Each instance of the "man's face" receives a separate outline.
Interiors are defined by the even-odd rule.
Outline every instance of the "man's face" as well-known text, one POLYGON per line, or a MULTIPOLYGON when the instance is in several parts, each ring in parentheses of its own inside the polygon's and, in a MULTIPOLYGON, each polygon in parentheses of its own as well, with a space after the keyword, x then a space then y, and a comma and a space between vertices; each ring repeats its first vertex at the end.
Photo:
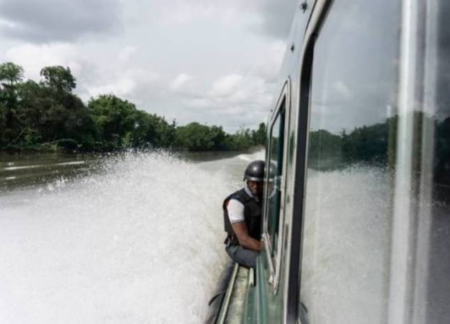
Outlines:
POLYGON ((247 183, 248 187, 250 191, 254 196, 261 197, 263 192, 263 186, 264 182, 259 182, 248 180, 247 183))

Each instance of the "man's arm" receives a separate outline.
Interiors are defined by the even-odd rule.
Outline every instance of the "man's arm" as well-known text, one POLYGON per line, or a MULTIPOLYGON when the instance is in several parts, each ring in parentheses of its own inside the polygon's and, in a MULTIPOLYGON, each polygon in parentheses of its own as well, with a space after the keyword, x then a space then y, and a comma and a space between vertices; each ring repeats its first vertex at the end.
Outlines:
POLYGON ((247 226, 245 222, 237 222, 239 223, 234 223, 233 222, 232 227, 238 239, 240 245, 248 249, 260 252, 262 248, 262 246, 261 242, 248 235, 248 230, 247 226))

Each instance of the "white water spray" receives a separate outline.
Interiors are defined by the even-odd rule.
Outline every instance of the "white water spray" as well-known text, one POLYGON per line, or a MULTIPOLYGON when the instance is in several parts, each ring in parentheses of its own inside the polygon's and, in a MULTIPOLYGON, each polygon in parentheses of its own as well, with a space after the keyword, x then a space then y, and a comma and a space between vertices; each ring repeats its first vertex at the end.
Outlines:
POLYGON ((310 323, 326 324, 343 323, 361 324, 386 323, 386 316, 389 276, 388 269, 391 233, 389 176, 385 170, 357 166, 340 171, 318 172, 309 169, 306 203, 304 238, 302 266, 302 302, 307 306, 310 323))
POLYGON ((251 162, 255 160, 265 160, 265 152, 263 149, 262 151, 258 151, 251 154, 242 154, 237 157, 242 160, 242 161, 251 162))
POLYGON ((109 161, 104 166, 104 174, 92 175, 72 182, 62 179, 44 188, 14 193, 0 198, 0 310, 0 323, 86 323, 201 323, 207 312, 207 305, 227 258, 223 249, 223 230, 221 204, 224 197, 235 189, 246 163, 238 158, 198 164, 186 163, 165 154, 126 155, 109 161), (234 178, 230 178, 230 169, 236 169, 234 178))

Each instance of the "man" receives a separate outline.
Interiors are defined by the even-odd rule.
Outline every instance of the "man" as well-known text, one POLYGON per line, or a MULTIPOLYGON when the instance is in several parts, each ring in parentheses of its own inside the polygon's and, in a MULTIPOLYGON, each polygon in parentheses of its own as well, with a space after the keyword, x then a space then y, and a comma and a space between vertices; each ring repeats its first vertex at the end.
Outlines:
POLYGON ((246 168, 244 177, 245 183, 244 187, 226 198, 223 204, 225 230, 228 235, 225 241, 226 246, 226 250, 231 259, 240 264, 247 267, 254 268, 256 264, 256 258, 264 246, 260 240, 261 235, 262 201, 265 162, 258 160, 250 163, 246 168))

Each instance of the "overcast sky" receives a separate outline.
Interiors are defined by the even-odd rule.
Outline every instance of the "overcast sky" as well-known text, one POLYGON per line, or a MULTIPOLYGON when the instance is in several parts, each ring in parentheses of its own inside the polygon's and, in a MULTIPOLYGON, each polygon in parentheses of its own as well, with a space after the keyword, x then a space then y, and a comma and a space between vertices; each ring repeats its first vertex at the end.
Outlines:
POLYGON ((12 61, 25 69, 25 77, 38 80, 40 69, 46 66, 57 65, 69 66, 77 79, 76 93, 86 102, 100 94, 114 94, 135 103, 139 109, 165 116, 168 121, 175 119, 180 125, 193 121, 224 126, 227 131, 233 132, 241 126, 254 127, 266 119, 274 92, 274 84, 278 74, 297 0, 89 0, 0 0, 0 62, 12 61))

